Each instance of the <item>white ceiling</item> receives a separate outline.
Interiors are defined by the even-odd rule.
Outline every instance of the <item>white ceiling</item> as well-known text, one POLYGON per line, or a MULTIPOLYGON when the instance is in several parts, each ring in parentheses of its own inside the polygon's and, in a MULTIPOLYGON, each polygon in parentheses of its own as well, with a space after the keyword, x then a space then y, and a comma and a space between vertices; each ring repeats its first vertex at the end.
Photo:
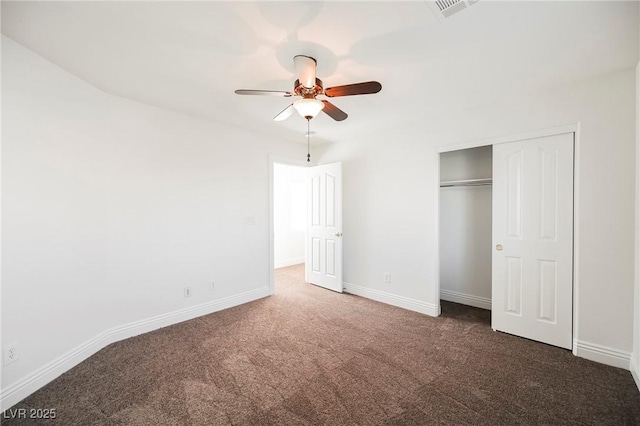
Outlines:
POLYGON ((292 101, 284 98, 234 95, 234 89, 292 90, 295 76, 292 58, 299 53, 317 58, 317 73, 327 87, 370 80, 380 81, 384 87, 379 94, 332 99, 333 103, 350 114, 348 120, 337 123, 322 113, 310 123, 321 141, 345 141, 381 127, 396 126, 539 89, 635 66, 638 59, 638 2, 494 2, 483 0, 440 24, 426 2, 151 2, 2 2, 2 33, 103 91, 137 101, 256 130, 287 140, 305 142, 306 120, 294 114, 285 122, 272 122, 272 118, 292 101))

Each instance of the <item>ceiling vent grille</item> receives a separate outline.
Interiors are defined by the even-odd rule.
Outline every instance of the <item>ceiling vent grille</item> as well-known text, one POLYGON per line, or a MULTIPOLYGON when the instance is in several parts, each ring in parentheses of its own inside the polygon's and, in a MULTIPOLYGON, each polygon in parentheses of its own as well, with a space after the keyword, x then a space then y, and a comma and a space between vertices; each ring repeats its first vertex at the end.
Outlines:
POLYGON ((443 16, 446 18, 460 11, 465 8, 466 8, 466 4, 461 0, 438 0, 435 2, 443 16))
POLYGON ((480 0, 437 0, 433 1, 426 1, 431 8, 436 16, 441 22, 455 14, 478 2, 480 0))

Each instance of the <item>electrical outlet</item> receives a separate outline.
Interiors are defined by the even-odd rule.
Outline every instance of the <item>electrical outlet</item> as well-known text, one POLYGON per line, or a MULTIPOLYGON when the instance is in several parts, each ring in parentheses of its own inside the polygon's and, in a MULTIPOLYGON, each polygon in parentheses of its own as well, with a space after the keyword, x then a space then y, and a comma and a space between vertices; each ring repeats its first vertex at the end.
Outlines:
POLYGON ((210 285, 210 290, 213 291, 215 290, 215 282, 211 282, 210 285))
POLYGON ((18 360, 19 356, 17 350, 17 344, 14 343, 5 347, 3 353, 3 364, 6 365, 18 360))
POLYGON ((189 287, 185 287, 184 290, 184 297, 191 297, 192 293, 191 288, 189 287))
POLYGON ((384 273, 384 282, 387 283, 391 283, 391 274, 389 273, 384 273))

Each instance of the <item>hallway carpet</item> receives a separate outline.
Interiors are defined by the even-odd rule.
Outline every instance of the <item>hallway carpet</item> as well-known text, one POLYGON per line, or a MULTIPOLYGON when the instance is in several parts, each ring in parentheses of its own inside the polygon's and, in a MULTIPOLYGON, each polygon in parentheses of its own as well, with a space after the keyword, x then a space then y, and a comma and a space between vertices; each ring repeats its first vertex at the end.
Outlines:
POLYGON ((559 425, 563 424, 626 425, 640 424, 640 394, 629 372, 575 357, 568 351, 490 330, 490 312, 443 301, 443 316, 434 318, 350 295, 336 293, 303 283, 301 266, 276 270, 276 295, 258 301, 165 328, 110 345, 12 408, 56 408, 57 418, 52 421, 2 419, 2 425, 46 424, 79 425, 439 425, 559 425))

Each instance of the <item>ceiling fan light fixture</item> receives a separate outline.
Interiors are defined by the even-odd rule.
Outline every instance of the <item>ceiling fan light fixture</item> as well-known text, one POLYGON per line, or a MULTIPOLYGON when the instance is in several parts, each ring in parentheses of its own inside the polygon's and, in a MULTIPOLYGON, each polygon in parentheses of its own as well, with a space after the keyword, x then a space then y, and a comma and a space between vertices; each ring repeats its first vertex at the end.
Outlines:
POLYGON ((304 98, 298 100, 293 103, 293 106, 300 115, 307 119, 315 118, 318 114, 324 107, 324 103, 316 99, 312 98, 304 98))

